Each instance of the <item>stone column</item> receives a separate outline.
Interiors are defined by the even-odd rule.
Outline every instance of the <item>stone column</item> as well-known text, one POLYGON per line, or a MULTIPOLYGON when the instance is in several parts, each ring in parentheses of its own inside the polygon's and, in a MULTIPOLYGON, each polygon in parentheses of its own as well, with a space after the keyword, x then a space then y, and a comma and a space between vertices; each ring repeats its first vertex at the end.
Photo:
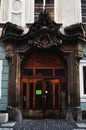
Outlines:
POLYGON ((72 98, 73 84, 73 55, 72 50, 67 58, 68 70, 68 107, 69 109, 72 105, 72 98))

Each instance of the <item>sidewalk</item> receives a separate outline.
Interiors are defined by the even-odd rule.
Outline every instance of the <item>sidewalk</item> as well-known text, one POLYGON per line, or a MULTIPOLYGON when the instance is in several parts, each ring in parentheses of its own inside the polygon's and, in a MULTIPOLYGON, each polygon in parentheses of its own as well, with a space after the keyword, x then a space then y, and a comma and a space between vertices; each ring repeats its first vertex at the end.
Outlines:
POLYGON ((52 119, 25 119, 27 120, 23 120, 22 122, 9 122, 5 124, 0 124, 0 130, 86 130, 86 121, 82 122, 69 122, 64 120, 52 119))

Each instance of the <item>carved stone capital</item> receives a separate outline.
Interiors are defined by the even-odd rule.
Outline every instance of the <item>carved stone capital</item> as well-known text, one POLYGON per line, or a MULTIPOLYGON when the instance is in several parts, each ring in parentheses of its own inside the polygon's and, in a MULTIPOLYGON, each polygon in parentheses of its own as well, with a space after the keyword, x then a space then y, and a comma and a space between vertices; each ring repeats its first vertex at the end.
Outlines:
POLYGON ((8 61, 12 61, 13 64, 14 52, 14 48, 12 44, 7 44, 6 47, 6 59, 7 57, 8 61))
POLYGON ((78 42, 75 47, 74 53, 74 57, 78 60, 82 59, 83 55, 82 49, 82 45, 81 41, 78 41, 78 42))
POLYGON ((82 51, 80 50, 75 50, 75 51, 74 55, 77 60, 78 60, 82 59, 83 55, 82 51))

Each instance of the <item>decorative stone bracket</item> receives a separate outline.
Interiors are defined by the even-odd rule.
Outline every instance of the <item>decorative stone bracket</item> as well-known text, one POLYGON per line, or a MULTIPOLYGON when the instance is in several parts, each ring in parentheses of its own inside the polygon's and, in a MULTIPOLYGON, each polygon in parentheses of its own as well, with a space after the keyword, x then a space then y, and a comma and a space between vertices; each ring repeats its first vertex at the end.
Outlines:
POLYGON ((6 47, 6 58, 9 59, 7 60, 13 64, 14 54, 14 49, 12 44, 7 44, 6 47))

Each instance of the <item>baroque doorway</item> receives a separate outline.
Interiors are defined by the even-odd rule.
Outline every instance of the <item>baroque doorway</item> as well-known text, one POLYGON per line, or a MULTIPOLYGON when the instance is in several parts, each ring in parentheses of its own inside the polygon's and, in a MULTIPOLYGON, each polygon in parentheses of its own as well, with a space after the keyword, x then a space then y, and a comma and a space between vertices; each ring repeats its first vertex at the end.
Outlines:
MULTIPOLYGON (((39 49, 27 55, 22 64, 22 68, 21 87, 21 105, 23 113, 25 112, 26 114, 26 111, 28 116, 30 112, 34 111, 31 116, 33 116, 35 115, 37 111, 41 111, 41 112, 43 115, 43 111, 53 111, 66 110, 67 102, 67 67, 65 62, 58 53, 53 51, 54 50, 39 50, 39 49)), ((36 115, 40 116, 39 114, 36 115)))

